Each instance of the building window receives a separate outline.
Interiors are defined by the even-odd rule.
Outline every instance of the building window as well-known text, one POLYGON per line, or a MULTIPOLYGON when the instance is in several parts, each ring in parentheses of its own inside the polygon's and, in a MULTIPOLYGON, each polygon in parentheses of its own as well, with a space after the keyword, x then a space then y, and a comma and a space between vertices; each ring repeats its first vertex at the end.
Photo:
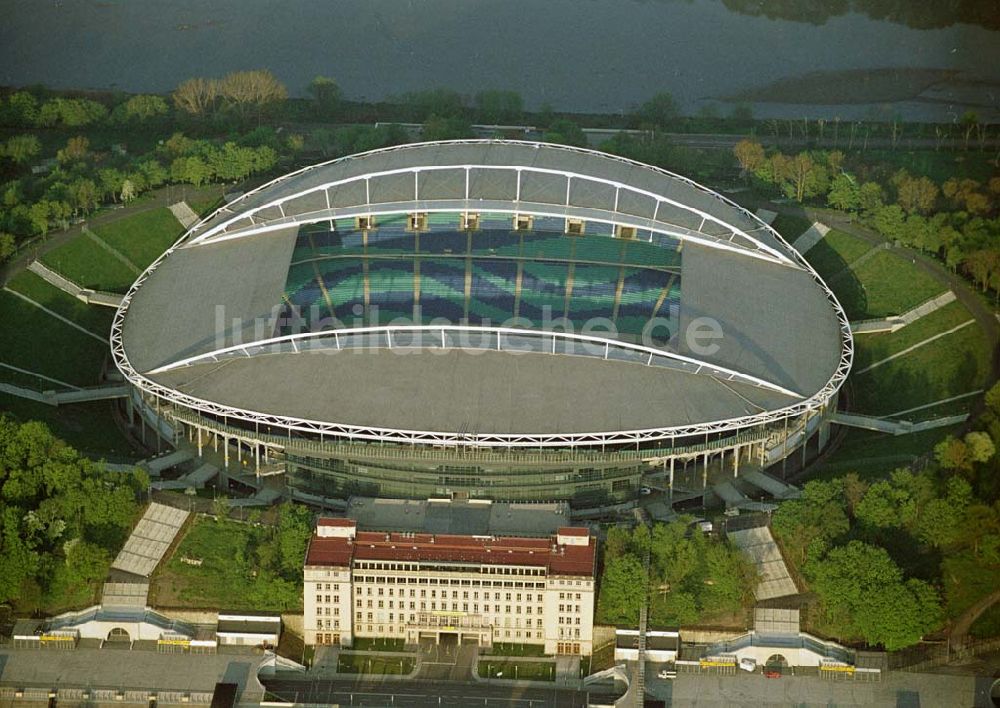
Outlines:
MULTIPOLYGON (((533 222, 533 217, 529 215, 515 215, 514 220, 514 231, 526 231, 531 230, 533 222)), ((501 572, 509 574, 510 570, 505 568, 501 572)))
POLYGON ((579 219, 567 219, 565 227, 566 233, 570 235, 583 235, 584 231, 584 221, 579 219))
MULTIPOLYGON (((357 230, 366 231, 371 230, 375 228, 375 217, 370 215, 368 216, 360 216, 356 217, 356 226, 357 230)), ((382 564, 377 564, 380 570, 382 564)))

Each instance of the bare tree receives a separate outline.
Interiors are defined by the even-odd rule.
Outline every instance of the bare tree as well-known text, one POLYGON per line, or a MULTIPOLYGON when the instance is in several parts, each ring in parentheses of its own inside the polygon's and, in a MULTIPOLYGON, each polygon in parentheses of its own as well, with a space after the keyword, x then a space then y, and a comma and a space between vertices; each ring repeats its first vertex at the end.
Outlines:
POLYGON ((216 79, 192 78, 181 83, 174 91, 172 95, 175 105, 180 109, 192 115, 200 117, 205 115, 213 106, 219 94, 219 85, 216 79))
POLYGON ((259 115, 261 110, 268 105, 287 98, 287 89, 269 70, 255 70, 230 73, 219 82, 219 93, 225 99, 238 111, 241 117, 245 117, 248 110, 255 109, 259 115))

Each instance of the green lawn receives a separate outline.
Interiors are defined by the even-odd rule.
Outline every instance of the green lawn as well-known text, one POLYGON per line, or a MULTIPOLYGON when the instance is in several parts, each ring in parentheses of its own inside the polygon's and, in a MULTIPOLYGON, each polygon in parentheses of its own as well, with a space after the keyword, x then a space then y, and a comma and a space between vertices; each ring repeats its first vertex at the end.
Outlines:
POLYGON ((144 269, 176 241, 183 231, 183 227, 168 208, 163 207, 136 214, 92 229, 101 239, 124 255, 138 267, 144 269))
MULTIPOLYGON (((8 287, 26 296, 85 328, 99 336, 106 338, 109 334, 114 313, 112 308, 87 304, 60 290, 32 272, 24 270, 9 281, 8 287)), ((31 307, 26 302, 24 307, 31 307)))
POLYGON ((381 651, 398 652, 405 651, 405 640, 396 638, 355 638, 351 647, 352 650, 359 651, 381 651))
POLYGON ((772 223, 771 226, 790 243, 794 241, 812 225, 812 220, 802 216, 796 216, 783 213, 779 213, 772 223))
POLYGON ((338 660, 337 673, 375 674, 390 675, 406 675, 413 671, 416 659, 408 657, 381 657, 362 654, 350 654, 340 653, 338 660))
POLYGON ((946 288, 922 270, 887 249, 877 254, 857 267, 853 274, 846 274, 835 280, 831 286, 845 310, 848 317, 853 320, 898 315, 943 292, 946 288))
POLYGON ((127 266, 85 235, 81 234, 64 245, 50 252, 41 258, 43 263, 65 277, 85 288, 124 293, 136 279, 137 275, 127 266))
MULTIPOLYGON (((102 458, 112 462, 131 462, 136 460, 137 456, 125 436, 117 426, 111 414, 111 402, 103 401, 56 407, 0 393, 0 411, 21 421, 35 420, 44 422, 56 435, 87 456, 97 459, 102 458)), ((13 383, 10 371, 0 371, 3 382, 13 383)), ((25 381, 34 388, 42 387, 41 381, 34 384, 25 381)))
MULTIPOLYGON (((96 385, 105 358, 109 352, 108 345, 94 339, 27 303, 11 293, 0 292, 0 320, 4 325, 5 335, 0 340, 0 361, 30 371, 46 375, 77 386, 96 385)), ((0 368, 0 381, 5 372, 0 368)))
POLYGON ((199 516, 189 528, 173 555, 157 569, 152 579, 150 603, 171 607, 272 611, 299 610, 302 606, 302 585, 284 580, 259 571, 247 561, 247 549, 253 538, 253 527, 234 521, 217 522, 199 516), (182 557, 202 560, 201 566, 194 566, 181 562, 182 557))
POLYGON ((806 253, 805 257, 823 279, 828 281, 838 273, 869 250, 872 246, 865 240, 837 230, 832 230, 806 253))
POLYGON ((555 662, 496 661, 487 660, 479 660, 478 667, 478 675, 483 678, 510 680, 525 680, 554 681, 555 662))
POLYGON ((901 351, 939 333, 949 330, 971 319, 972 315, 964 305, 955 301, 893 333, 863 334, 855 337, 855 351, 854 370, 860 370, 875 362, 901 351))
POLYGON ((990 371, 990 351, 986 336, 977 326, 971 325, 959 331, 937 340, 868 372, 853 376, 854 401, 851 407, 859 413, 886 415, 985 387, 990 371))
POLYGON ((508 657, 541 657, 546 656, 543 644, 498 643, 494 643, 491 649, 482 651, 482 655, 488 655, 508 657))

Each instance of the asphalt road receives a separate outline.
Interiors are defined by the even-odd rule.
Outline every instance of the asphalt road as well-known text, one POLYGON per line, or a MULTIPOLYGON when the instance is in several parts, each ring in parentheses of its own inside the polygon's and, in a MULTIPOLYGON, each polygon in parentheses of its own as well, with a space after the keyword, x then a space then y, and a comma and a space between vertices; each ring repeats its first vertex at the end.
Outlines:
POLYGON ((336 679, 287 680, 264 681, 267 690, 277 698, 303 703, 339 704, 346 706, 401 706, 420 708, 435 706, 480 706, 498 708, 586 708, 591 693, 563 688, 531 688, 499 682, 492 683, 436 681, 432 682, 414 681, 372 681, 336 679))

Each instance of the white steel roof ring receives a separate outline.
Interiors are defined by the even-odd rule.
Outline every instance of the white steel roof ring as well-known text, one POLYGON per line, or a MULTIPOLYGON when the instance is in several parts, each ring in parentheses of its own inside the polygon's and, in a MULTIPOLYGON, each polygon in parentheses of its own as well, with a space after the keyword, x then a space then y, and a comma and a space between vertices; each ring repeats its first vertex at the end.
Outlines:
POLYGON ((187 366, 212 361, 233 353, 242 353, 248 358, 255 355, 247 354, 247 349, 297 342, 363 334, 392 333, 438 332, 445 333, 487 333, 508 336, 523 336, 597 344, 632 351, 653 357, 661 357, 698 367, 694 373, 734 380, 802 400, 802 395, 766 380, 695 358, 660 349, 599 337, 562 332, 513 328, 453 325, 403 325, 399 326, 377 326, 306 332, 263 339, 222 348, 169 363, 147 372, 148 375, 156 375, 187 366), (708 369, 704 373, 700 369, 708 369))
MULTIPOLYGON (((288 228, 293 226, 326 221, 332 218, 345 218, 358 215, 377 216, 404 213, 398 206, 391 206, 387 203, 378 208, 366 205, 312 212, 258 224, 232 233, 222 233, 205 240, 196 239, 180 245, 186 248, 219 243, 288 228)), ((587 221, 627 226, 654 231, 681 241, 687 241, 708 247, 795 268, 800 266, 786 257, 772 256, 765 252, 749 250, 732 244, 727 241, 720 241, 693 235, 684 231, 677 231, 661 226, 654 227, 640 223, 637 217, 613 218, 588 218, 587 221)), ((565 218, 566 213, 539 210, 532 204, 532 208, 492 207, 488 210, 494 212, 565 218)), ((429 213, 465 211, 464 206, 432 207, 422 202, 418 211, 429 213)), ((470 200, 469 205, 476 204, 470 200)))
MULTIPOLYGON (((710 214, 655 193, 612 180, 560 170, 512 165, 493 165, 458 164, 452 165, 407 167, 355 176, 318 185, 236 214, 209 230, 190 239, 189 246, 222 239, 214 235, 225 233, 225 228, 244 219, 254 223, 252 216, 261 210, 277 207, 283 211, 282 204, 314 192, 323 191, 349 183, 397 174, 418 173, 426 171, 459 170, 482 170, 513 171, 519 175, 523 172, 534 172, 564 177, 568 180, 576 179, 594 182, 629 191, 692 213, 706 221, 710 221, 726 228, 735 236, 742 237, 785 265, 794 263, 787 255, 762 243, 745 232, 710 214)), ((239 236, 257 234, 256 230, 240 230, 239 236)), ((734 252, 751 253, 749 249, 734 247, 734 252)), ((193 235, 207 219, 192 228, 193 235)), ((365 206, 373 206, 367 198, 365 206)), ((679 238, 691 238, 686 235, 678 235, 679 238)), ((632 215, 622 214, 626 220, 632 215)))

